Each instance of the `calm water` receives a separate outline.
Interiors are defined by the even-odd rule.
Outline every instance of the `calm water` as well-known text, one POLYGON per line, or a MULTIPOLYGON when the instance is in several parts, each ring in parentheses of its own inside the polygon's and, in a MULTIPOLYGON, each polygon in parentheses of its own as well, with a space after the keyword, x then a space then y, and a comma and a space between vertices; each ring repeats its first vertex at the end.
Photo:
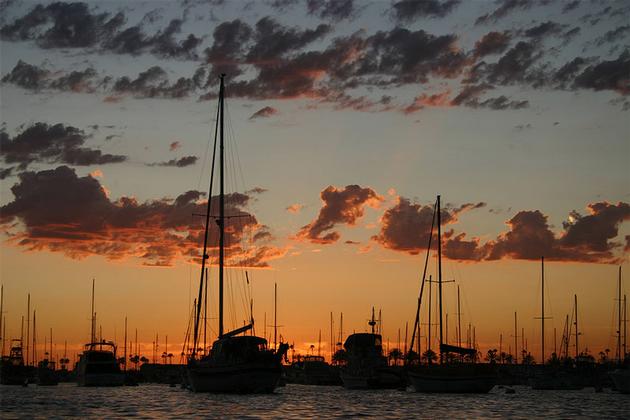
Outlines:
POLYGON ((534 391, 524 387, 515 387, 516 394, 505 394, 503 390, 495 388, 490 394, 473 396, 417 394, 403 391, 352 391, 337 387, 320 387, 300 385, 288 385, 271 395, 224 395, 198 394, 164 385, 142 385, 138 387, 103 388, 79 388, 72 384, 61 384, 56 387, 39 387, 35 385, 24 387, 0 386, 0 419, 66 417, 99 418, 133 417, 144 418, 181 418, 186 417, 223 418, 227 417, 250 418, 318 418, 345 417, 410 418, 478 418, 499 417, 524 418, 630 418, 630 395, 621 395, 607 390, 596 394, 592 388, 579 391, 534 391))

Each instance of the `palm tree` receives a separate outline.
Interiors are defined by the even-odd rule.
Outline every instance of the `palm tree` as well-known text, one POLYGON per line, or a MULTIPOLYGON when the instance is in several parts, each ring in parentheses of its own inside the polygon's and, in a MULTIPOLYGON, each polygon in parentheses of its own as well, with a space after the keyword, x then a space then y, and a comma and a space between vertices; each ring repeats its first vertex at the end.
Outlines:
POLYGON ((427 350, 423 353, 422 358, 424 360, 428 362, 426 363, 431 363, 437 360, 437 356, 435 352, 433 350, 429 349, 430 350, 427 350))
POLYGON ((403 356, 403 354, 401 350, 397 348, 395 348, 389 351, 388 357, 389 359, 394 361, 394 365, 397 366, 398 364, 398 360, 402 358, 403 356))

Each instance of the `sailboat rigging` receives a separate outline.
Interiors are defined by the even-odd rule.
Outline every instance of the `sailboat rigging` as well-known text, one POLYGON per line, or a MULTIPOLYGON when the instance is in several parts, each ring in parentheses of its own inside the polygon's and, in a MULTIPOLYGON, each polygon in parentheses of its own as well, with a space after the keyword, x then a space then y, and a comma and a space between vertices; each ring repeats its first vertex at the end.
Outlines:
POLYGON ((275 350, 268 349, 267 339, 253 335, 238 335, 253 329, 253 315, 248 324, 228 332, 224 331, 224 285, 225 263, 225 220, 230 217, 225 215, 225 152, 224 139, 225 75, 221 74, 220 79, 219 96, 208 199, 207 205, 199 289, 196 305, 192 351, 186 368, 189 387, 195 392, 271 393, 276 388, 282 372, 281 361, 288 348, 287 344, 283 343, 275 350), (200 319, 203 298, 205 269, 209 258, 208 251, 209 230, 212 207, 212 191, 217 145, 217 139, 219 148, 219 216, 215 218, 218 228, 219 255, 218 284, 218 336, 209 353, 204 350, 199 358, 198 352, 200 319))

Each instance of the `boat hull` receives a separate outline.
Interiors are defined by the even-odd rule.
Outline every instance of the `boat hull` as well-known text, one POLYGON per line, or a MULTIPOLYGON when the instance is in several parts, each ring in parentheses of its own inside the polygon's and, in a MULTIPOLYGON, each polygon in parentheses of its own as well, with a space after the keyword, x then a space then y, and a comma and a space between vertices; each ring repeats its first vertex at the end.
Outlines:
POLYGON ((346 389, 393 389, 400 388, 403 382, 401 376, 395 372, 385 369, 370 373, 362 373, 360 372, 354 373, 343 370, 340 373, 341 378, 343 385, 346 389))
POLYGON ((101 373, 99 374, 88 374, 78 375, 77 380, 78 386, 95 387, 106 387, 123 386, 125 381, 125 377, 124 373, 101 373))
POLYGON ((584 385, 581 377, 576 374, 570 374, 562 372, 556 373, 544 373, 533 376, 529 378, 529 384, 532 389, 537 390, 580 390, 584 388, 584 385))
POLYGON ((413 388, 416 392, 427 393, 487 393, 496 385, 497 379, 496 375, 491 372, 476 372, 474 369, 453 367, 444 369, 439 367, 422 369, 408 372, 408 378, 413 388))
POLYGON ((281 374, 281 368, 279 364, 276 366, 252 365, 246 366, 208 366, 198 365, 187 368, 188 385, 193 392, 207 393, 273 393, 278 384, 281 374))
POLYGON ((630 394, 630 370, 619 370, 614 371, 609 374, 615 386, 618 391, 624 394, 630 394))

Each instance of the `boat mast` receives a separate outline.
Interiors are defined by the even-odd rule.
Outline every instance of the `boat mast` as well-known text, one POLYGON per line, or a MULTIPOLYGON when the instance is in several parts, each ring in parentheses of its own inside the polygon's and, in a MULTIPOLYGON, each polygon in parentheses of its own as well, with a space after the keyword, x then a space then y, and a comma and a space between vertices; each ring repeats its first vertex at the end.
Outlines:
POLYGON ((579 355, 579 348, 578 343, 579 343, 578 339, 579 335, 578 322, 578 309, 577 296, 575 293, 574 297, 575 315, 575 334, 576 338, 575 342, 576 344, 576 348, 575 352, 576 362, 579 355))
POLYGON ((542 281, 541 300, 541 362, 544 366, 545 360, 545 329, 544 323, 545 319, 544 306, 544 293, 545 295, 544 282, 545 278, 544 274, 544 255, 541 258, 541 277, 542 281))
POLYGON ((625 361, 627 351, 627 306, 626 295, 624 293, 624 301, 623 306, 624 304, 624 309, 623 313, 624 313, 624 323, 623 327, 624 331, 623 337, 624 335, 623 344, 623 357, 625 361))
POLYGON ((621 316, 622 314, 621 309, 622 305, 621 296, 621 285, 622 281, 621 274, 621 266, 619 266, 618 275, 618 319, 617 342, 617 360, 620 364, 622 360, 621 355, 621 343, 622 345, 621 336, 621 316))
POLYGON ((330 315, 330 355, 331 365, 333 362, 334 349, 333 346, 333 314, 331 310, 330 315))
POLYGON ((94 343, 95 341, 95 324, 96 322, 94 309, 95 309, 94 301, 95 283, 95 279, 93 278, 92 290, 91 305, 91 332, 90 343, 94 343))
POLYGON ((220 74, 220 81, 219 103, 220 115, 220 185, 219 208, 219 218, 218 222, 219 228, 219 338, 223 337, 224 328, 223 321, 223 307, 224 259, 224 252, 225 214, 224 179, 224 102, 225 88, 224 84, 225 74, 220 74))
MULTIPOLYGON (((127 365, 127 316, 125 316, 125 321, 124 340, 124 352, 123 357, 124 361, 123 365, 124 367, 124 371, 126 371, 127 365)), ((64 355, 65 353, 65 348, 64 350, 64 355)))
MULTIPOLYGON (((432 276, 430 275, 428 280, 429 284, 429 288, 428 319, 427 345, 427 351, 431 350, 432 345, 431 338, 431 334, 433 325, 431 320, 432 308, 432 285, 433 281, 432 280, 432 276)), ((430 356, 427 363, 431 364, 432 360, 430 356)))
POLYGON ((437 197, 437 229, 438 233, 437 237, 438 243, 438 282, 439 304, 439 312, 440 334, 440 363, 442 364, 444 361, 444 354, 442 350, 443 338, 443 330, 442 307, 442 275, 441 252, 441 225, 440 194, 437 197))
POLYGON ((30 293, 28 293, 27 302, 27 322, 26 343, 26 365, 29 365, 29 351, 30 331, 30 293))
POLYGON ((460 298, 460 288, 458 284, 457 286, 457 305, 458 325, 458 347, 462 348, 460 347, 462 346, 461 339, 461 319, 460 298))
MULTIPOLYGON (((216 142, 217 128, 215 125, 215 140, 213 146, 213 152, 208 196, 207 203, 202 261, 200 275, 200 282, 197 301, 196 299, 196 311, 193 336, 193 346, 191 358, 195 357, 197 349, 200 316, 202 304, 202 295, 204 288, 204 279, 206 260, 210 257, 207 253, 208 237, 211 208, 213 183, 216 148, 216 142)), ((223 331, 223 324, 222 301, 223 297, 222 292, 222 270, 220 270, 220 277, 219 288, 220 292, 219 301, 220 305, 219 316, 219 338, 221 338, 223 331)), ((217 112, 220 118, 215 119, 218 126, 221 119, 221 138, 223 133, 222 128, 222 120, 223 82, 223 73, 220 77, 219 106, 217 112)), ((220 235, 222 235, 222 226, 223 218, 221 217, 217 222, 220 228, 220 235)), ((220 252, 222 252, 221 241, 220 243, 220 252)), ((220 236, 220 241, 222 240, 222 236, 220 236)), ((221 156, 221 164, 222 160, 223 156, 221 156)))
MULTIPOLYGON (((421 283, 420 293, 418 298, 416 314, 414 326, 414 332, 413 330, 410 346, 412 349, 414 344, 415 339, 416 331, 418 332, 418 345, 420 342, 420 311, 423 295, 424 289, 429 256, 431 248, 432 237, 435 220, 436 204, 434 204, 434 208, 432 218, 432 222, 427 249, 427 252, 425 257, 425 261, 421 283)), ((421 358, 420 352, 418 350, 418 357, 421 358)), ((431 328, 429 322, 429 330, 431 328)), ((429 301, 430 303, 430 296, 429 301)))
POLYGON ((515 310, 514 315, 514 340, 515 348, 514 346, 515 358, 515 363, 518 364, 518 338, 517 319, 517 313, 515 310))
POLYGON ((274 350, 278 349, 277 348, 277 283, 274 283, 274 350))
POLYGON ((0 351, 0 357, 4 356, 5 340, 5 336, 6 332, 3 329, 3 285, 0 285, 0 334, 2 341, 2 347, 0 351))
POLYGON ((33 314, 33 327, 32 348, 32 362, 33 366, 35 366, 36 356, 36 351, 35 353, 36 345, 36 312, 34 309, 33 314))

